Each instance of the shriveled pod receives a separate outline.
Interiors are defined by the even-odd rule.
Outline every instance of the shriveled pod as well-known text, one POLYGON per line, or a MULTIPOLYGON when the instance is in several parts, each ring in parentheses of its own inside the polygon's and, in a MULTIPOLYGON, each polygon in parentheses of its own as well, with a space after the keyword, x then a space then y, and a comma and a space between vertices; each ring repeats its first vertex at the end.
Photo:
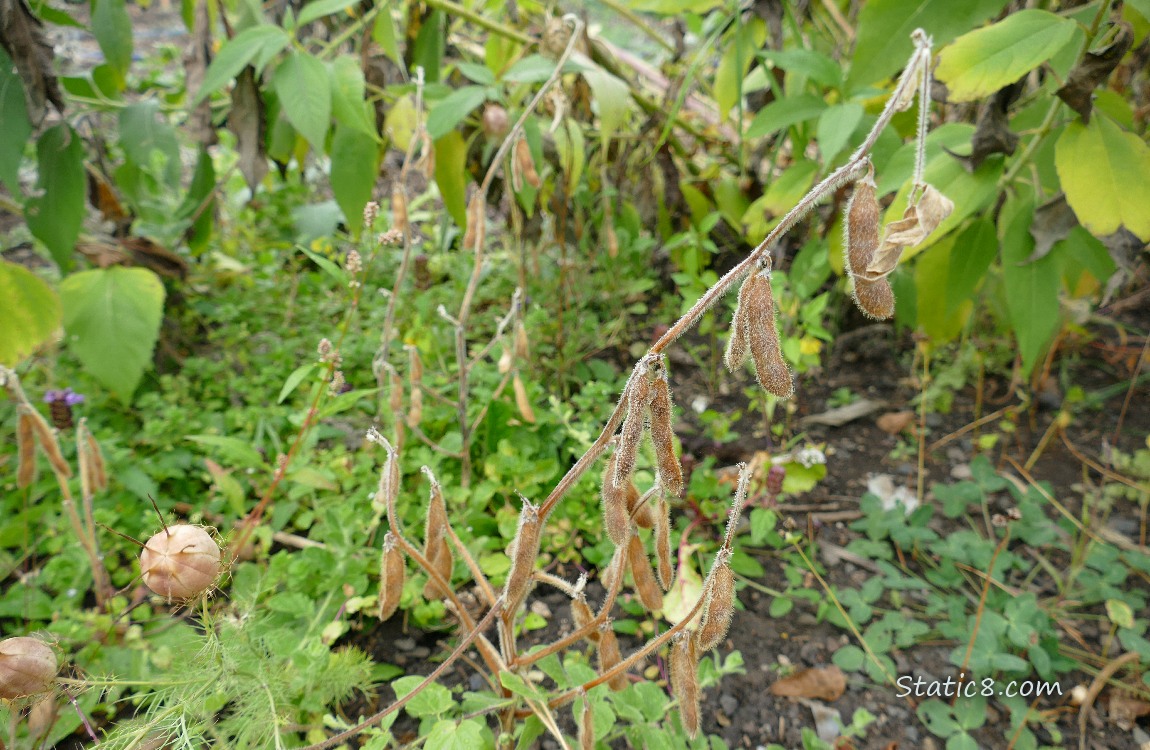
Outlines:
POLYGON ((400 603, 406 575, 405 557, 394 534, 389 531, 384 538, 383 549, 381 557, 380 578, 380 591, 378 607, 378 616, 380 620, 386 620, 394 614, 400 603))
POLYGON ((54 651, 45 643, 33 637, 14 637, 0 641, 0 699, 11 700, 44 692, 50 688, 58 670, 58 664, 54 651))
POLYGON ((632 486, 629 479, 623 486, 615 484, 614 477, 616 472, 617 452, 607 460, 602 481, 601 495, 604 518, 604 527, 609 539, 618 547, 624 546, 628 541, 632 533, 631 528, 630 511, 627 505, 627 488, 632 486))
POLYGON ((529 341, 526 329, 522 320, 517 320, 515 327, 514 350, 514 355, 522 361, 527 361, 529 358, 529 341))
POLYGON ((662 367, 652 384, 652 396, 650 406, 650 434, 656 455, 659 482, 672 496, 679 497, 683 490, 683 477, 681 465, 674 449, 674 434, 672 424, 673 407, 665 367, 662 367))
POLYGON ((402 378, 397 371, 391 370, 389 377, 390 386, 389 389, 389 407, 393 414, 397 414, 401 410, 403 405, 404 389, 402 378))
POLYGON ((513 389, 518 410, 525 421, 531 424, 536 423, 536 417, 527 394, 525 386, 518 372, 513 375, 513 389))
MULTIPOLYGON (((428 477, 430 484, 429 503, 426 517, 424 555, 431 564, 432 568, 446 581, 450 582, 454 560, 450 545, 446 537, 447 527, 449 522, 441 486, 427 467, 423 467, 424 474, 428 477)), ((429 599, 445 598, 449 592, 430 578, 424 588, 424 596, 429 599)))
POLYGON ((186 600, 194 598, 210 590, 215 584, 221 569, 221 549, 204 527, 188 524, 177 524, 159 532, 148 540, 139 556, 143 582, 150 590, 166 599, 186 600))
POLYGON ((477 191, 469 201, 466 212, 467 225, 461 247, 465 250, 482 248, 485 241, 486 231, 486 204, 481 193, 477 191))
POLYGON ((498 361, 498 372, 501 374, 505 374, 511 370, 513 362, 512 349, 505 344, 502 347, 502 351, 500 359, 498 361))
POLYGON ((393 228, 402 233, 406 233, 409 227, 409 221, 406 197, 403 188, 396 184, 392 191, 391 205, 393 216, 393 228))
MULTIPOLYGON (((577 629, 585 627, 593 621, 594 615, 586 600, 585 596, 581 593, 573 599, 571 605, 571 613, 574 624, 577 629)), ((597 629, 592 629, 586 636, 591 642, 596 642, 601 638, 597 629)))
MULTIPOLYGON (((446 582, 450 585, 454 563, 454 556, 449 541, 445 538, 440 538, 433 552, 427 556, 434 571, 446 582)), ((450 592, 430 577, 423 590, 424 597, 428 599, 441 599, 447 597, 450 592)))
POLYGON ((698 733, 700 717, 700 698, 698 680, 698 652, 693 635, 689 632, 684 632, 675 636, 670 647, 669 660, 669 667, 672 692, 679 704, 680 715, 684 730, 690 738, 694 738, 698 733))
MULTIPOLYGON (((599 633, 598 650, 600 673, 603 674, 618 665, 623 661, 617 638, 611 626, 610 620, 599 626, 599 633)), ((612 691, 622 691, 629 685, 624 673, 622 672, 606 681, 612 691)))
POLYGON ((638 535, 633 535, 629 543, 628 558, 636 590, 644 607, 651 612, 660 611, 663 607, 663 600, 662 591, 655 579, 655 575, 643 544, 638 535))
POLYGON ((509 553, 511 564, 504 590, 504 611, 512 614, 516 612, 528 593, 532 584, 535 566, 539 551, 542 526, 542 520, 539 515, 539 507, 524 498, 519 520, 518 528, 509 553))
POLYGON ((704 606, 701 625, 697 637, 699 651, 705 652, 720 644, 728 632, 733 616, 735 606, 735 578, 725 552, 720 552, 724 557, 718 564, 714 573, 710 591, 704 606))
POLYGON ((406 416, 406 422, 407 426, 414 429, 419 426, 422 419, 422 390, 418 385, 412 388, 409 407, 406 416))

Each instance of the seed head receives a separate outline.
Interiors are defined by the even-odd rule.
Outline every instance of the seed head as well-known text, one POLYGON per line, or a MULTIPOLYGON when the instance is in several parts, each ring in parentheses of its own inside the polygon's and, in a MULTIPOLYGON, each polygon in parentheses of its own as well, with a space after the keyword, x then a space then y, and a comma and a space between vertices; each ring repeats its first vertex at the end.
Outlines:
POLYGON ((215 584, 221 569, 221 549, 204 527, 187 524, 177 524, 159 532, 149 539, 140 555, 140 564, 143 580, 149 589, 168 600, 187 600, 197 597, 211 589, 215 584))
MULTIPOLYGON (((365 230, 370 232, 374 224, 378 214, 379 208, 379 204, 374 201, 368 201, 365 205, 363 211, 363 225, 365 230)), ((358 271, 352 271, 352 273, 358 273, 358 271)), ((349 262, 349 271, 351 271, 349 262)))
POLYGON ((50 688, 58 669, 57 659, 51 647, 36 638, 28 637, 14 637, 0 641, 0 699, 11 700, 44 692, 50 688))

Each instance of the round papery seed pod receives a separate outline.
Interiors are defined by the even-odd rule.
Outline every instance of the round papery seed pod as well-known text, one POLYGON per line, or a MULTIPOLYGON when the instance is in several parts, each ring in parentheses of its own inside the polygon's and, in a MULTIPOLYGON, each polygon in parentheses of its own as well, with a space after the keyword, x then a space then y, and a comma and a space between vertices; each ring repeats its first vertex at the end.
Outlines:
POLYGON ((0 641, 0 698, 10 700, 44 692, 49 689, 56 675, 58 667, 57 659, 51 647, 36 638, 28 637, 15 637, 0 641))
POLYGON ((149 539, 140 557, 143 581, 153 592, 168 599, 190 599, 206 592, 214 585, 221 568, 221 549, 204 527, 187 524, 177 524, 159 532, 149 539))

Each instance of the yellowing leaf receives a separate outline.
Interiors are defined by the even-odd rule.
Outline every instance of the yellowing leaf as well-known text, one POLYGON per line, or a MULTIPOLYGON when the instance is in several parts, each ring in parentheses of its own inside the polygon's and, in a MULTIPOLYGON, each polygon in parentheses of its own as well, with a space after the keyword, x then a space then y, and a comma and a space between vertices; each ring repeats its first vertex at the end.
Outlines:
POLYGON ((982 98, 1015 81, 1059 52, 1073 37, 1076 26, 1074 22, 1043 10, 1031 9, 1018 12, 991 26, 973 31, 958 38, 941 52, 935 76, 948 86, 948 101, 970 101, 982 98))
POLYGON ((434 142, 435 156, 435 179, 440 191, 445 206, 458 227, 466 227, 466 145, 459 131, 453 130, 434 142))
MULTIPOLYGON (((697 547, 691 545, 687 545, 679 550, 677 575, 670 589, 664 596, 663 616, 669 623, 676 624, 685 618, 703 594, 703 579, 693 566, 692 556, 697 547)), ((696 619, 701 615, 701 611, 695 615, 696 619)))
POLYGON ((1115 123, 1098 111, 1087 126, 1076 121, 1070 124, 1058 140, 1055 150, 1055 164, 1067 201, 1083 225, 1098 237, 1111 234, 1123 225, 1141 240, 1150 242, 1150 185, 1145 177, 1150 173, 1150 148, 1137 136, 1123 130, 1115 123))
POLYGON ((0 262, 0 299, 4 300, 5 312, 0 318, 0 363, 11 367, 16 365, 52 336, 61 323, 61 309, 59 300, 46 283, 22 266, 6 262, 0 262))

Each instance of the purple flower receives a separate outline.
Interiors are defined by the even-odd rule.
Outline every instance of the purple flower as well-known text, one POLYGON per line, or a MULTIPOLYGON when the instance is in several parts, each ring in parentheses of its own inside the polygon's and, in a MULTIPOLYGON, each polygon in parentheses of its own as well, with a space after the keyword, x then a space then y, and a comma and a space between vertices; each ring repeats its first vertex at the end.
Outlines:
POLYGON ((58 403, 62 403, 69 407, 85 402, 85 396, 74 392, 71 387, 60 390, 48 390, 43 397, 43 401, 49 404, 58 403))

